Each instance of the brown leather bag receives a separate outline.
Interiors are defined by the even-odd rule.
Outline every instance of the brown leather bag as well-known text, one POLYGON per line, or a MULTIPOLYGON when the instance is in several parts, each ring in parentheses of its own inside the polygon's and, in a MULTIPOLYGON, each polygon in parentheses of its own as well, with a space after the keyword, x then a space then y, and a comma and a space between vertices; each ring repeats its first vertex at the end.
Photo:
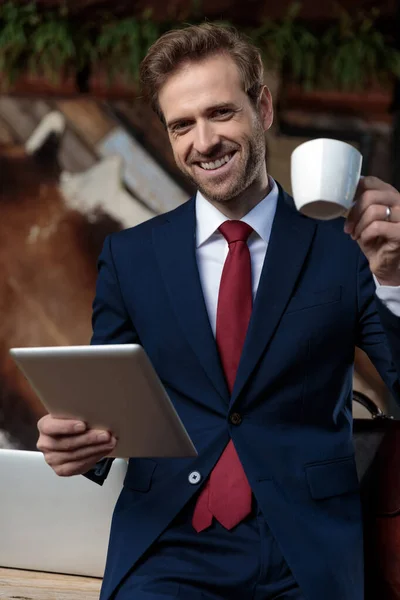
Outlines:
POLYGON ((353 419, 353 435, 356 453, 357 468, 360 484, 364 523, 365 587, 365 600, 400 600, 400 422, 385 415, 366 395, 353 391, 353 401, 361 404, 372 414, 372 419, 353 419))

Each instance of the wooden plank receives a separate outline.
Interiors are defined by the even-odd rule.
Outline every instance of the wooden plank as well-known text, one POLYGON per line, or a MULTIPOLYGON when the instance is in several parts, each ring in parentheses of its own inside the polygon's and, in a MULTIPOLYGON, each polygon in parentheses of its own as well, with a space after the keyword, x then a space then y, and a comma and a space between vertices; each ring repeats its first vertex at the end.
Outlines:
MULTIPOLYGON (((40 122, 54 108, 44 100, 38 99, 33 102, 28 100, 14 99, 6 97, 0 97, 0 116, 8 125, 13 131, 20 142, 25 143, 29 138, 40 122)), ((58 155, 59 164, 61 168, 71 172, 78 172, 89 168, 95 164, 97 158, 95 153, 71 128, 67 127, 62 139, 58 155)))
MULTIPOLYGON (((0 117, 8 124, 9 128, 13 131, 20 142, 25 143, 29 138, 40 122, 53 108, 44 101, 39 99, 33 102, 28 100, 14 99, 3 96, 0 99, 0 117)), ((90 151, 83 141, 69 128, 67 128, 63 137, 58 156, 61 167, 72 172, 80 171, 91 167, 96 161, 96 157, 94 153, 90 151)))
MULTIPOLYGON (((94 149, 89 146, 83 138, 73 128, 67 126, 63 135, 58 155, 59 163, 62 168, 71 172, 78 172, 92 167, 95 163, 97 158, 94 149)), ((34 102, 26 100, 19 100, 19 104, 22 108, 25 102, 31 104, 31 110, 39 122, 47 114, 56 107, 42 100, 39 99, 34 102)))
POLYGON ((62 173, 60 181, 60 188, 70 209, 89 216, 98 213, 105 214, 119 223, 125 228, 134 226, 156 215, 130 194, 121 183, 122 160, 120 156, 115 155, 102 160, 93 167, 83 173, 74 174, 62 173))
POLYGON ((55 107, 66 117, 67 121, 86 141, 89 145, 97 145, 115 126, 115 121, 107 116, 100 103, 96 101, 88 99, 80 100, 62 100, 54 103, 55 107))
MULTIPOLYGON (((91 168, 96 164, 99 156, 105 158, 115 154, 119 155, 124 159, 123 180, 129 191, 155 213, 164 212, 172 209, 188 199, 188 193, 178 186, 146 150, 121 127, 114 128, 94 146, 90 146, 68 125, 61 141, 58 155, 59 163, 62 169, 70 173, 78 173, 91 168)), ((30 136, 40 121, 53 107, 42 101, 31 103, 25 100, 18 100, 7 98, 0 98, 0 117, 4 118, 16 132, 19 139, 25 142, 30 136)))
POLYGON ((117 154, 124 159, 123 176, 125 183, 132 193, 154 211, 159 214, 177 207, 188 199, 188 194, 174 182, 145 149, 123 129, 118 127, 105 137, 97 147, 100 154, 105 157, 117 154))
POLYGON ((9 127, 6 123, 6 122, 1 119, 0 120, 0 144, 11 144, 15 143, 15 139, 10 128, 9 127))
POLYGON ((94 165, 97 162, 96 157, 82 142, 76 134, 69 128, 67 128, 60 145, 59 156, 60 165, 66 170, 70 172, 79 172, 83 170, 88 169, 94 165))
POLYGON ((53 110, 53 109, 47 100, 43 97, 38 97, 34 100, 30 99, 16 99, 16 101, 20 110, 33 115, 40 122, 47 114, 53 110))
POLYGON ((178 184, 191 193, 190 185, 183 177, 175 162, 167 133, 161 122, 149 105, 144 99, 139 98, 131 102, 120 102, 116 103, 116 108, 128 121, 132 126, 138 140, 144 147, 173 177, 178 184))
POLYGON ((27 140, 38 124, 37 120, 30 112, 25 110, 19 101, 5 96, 0 96, 0 116, 8 125, 19 140, 27 140))
POLYGON ((14 600, 18 598, 26 600, 98 600, 101 586, 101 579, 38 572, 8 569, 0 568, 0 598, 3 600, 14 600))

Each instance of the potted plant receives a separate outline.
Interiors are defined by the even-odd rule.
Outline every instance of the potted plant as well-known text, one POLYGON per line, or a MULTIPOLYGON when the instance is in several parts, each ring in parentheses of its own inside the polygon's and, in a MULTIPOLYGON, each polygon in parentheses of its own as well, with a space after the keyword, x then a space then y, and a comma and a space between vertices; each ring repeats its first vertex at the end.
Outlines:
POLYGON ((280 110, 297 109, 313 112, 317 111, 332 112, 356 116, 369 120, 390 120, 390 107, 392 100, 394 79, 400 76, 400 52, 395 49, 387 38, 375 25, 380 12, 374 9, 368 13, 359 13, 354 19, 345 10, 340 9, 337 21, 318 37, 313 33, 309 38, 303 26, 296 23, 293 13, 291 22, 281 26, 287 38, 290 25, 294 40, 284 48, 277 46, 275 51, 281 61, 282 75, 279 105, 280 110))
POLYGON ((160 25, 151 20, 151 11, 146 10, 141 18, 132 17, 119 20, 106 21, 100 28, 97 34, 92 65, 90 69, 88 91, 97 97, 120 98, 125 96, 134 97, 137 93, 137 83, 139 75, 139 66, 149 47, 160 36, 160 25))
POLYGON ((0 56, 1 90, 16 94, 36 93, 48 95, 54 93, 66 95, 77 94, 74 68, 77 60, 76 51, 77 46, 73 38, 73 27, 64 8, 57 11, 39 13, 34 2, 24 5, 17 5, 10 1, 0 6, 0 56))
POLYGON ((317 69, 317 58, 319 50, 319 39, 308 27, 297 20, 301 7, 301 2, 296 1, 290 5, 286 14, 281 21, 277 20, 266 19, 260 27, 248 32, 255 44, 260 48, 264 62, 269 69, 279 71, 282 77, 301 83, 306 88, 312 87, 316 77, 317 69))
MULTIPOLYGON (((89 19, 80 20, 79 12, 69 13, 65 2, 49 9, 43 6, 39 9, 34 1, 24 5, 17 0, 8 0, 0 6, 0 91, 21 95, 35 94, 66 96, 75 95, 82 92, 109 99, 131 98, 136 96, 139 65, 149 46, 167 29, 183 26, 183 21, 176 17, 177 6, 168 6, 169 18, 161 22, 153 19, 152 11, 148 9, 141 15, 118 19, 107 11, 94 11, 89 19)), ((200 20, 200 0, 192 0, 188 6, 196 20, 200 20)))

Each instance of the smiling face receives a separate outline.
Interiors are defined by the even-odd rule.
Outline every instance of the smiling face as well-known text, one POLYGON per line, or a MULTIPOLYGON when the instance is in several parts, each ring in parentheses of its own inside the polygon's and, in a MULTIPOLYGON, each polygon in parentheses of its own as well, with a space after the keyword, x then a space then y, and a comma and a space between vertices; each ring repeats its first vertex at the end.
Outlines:
POLYGON ((267 88, 263 88, 257 109, 244 90, 239 71, 233 59, 224 53, 196 62, 187 62, 170 76, 160 90, 158 100, 164 117, 177 166, 196 186, 207 199, 214 204, 243 206, 249 210, 263 198, 268 187, 265 159, 265 131, 270 127, 273 117, 271 96, 267 88))

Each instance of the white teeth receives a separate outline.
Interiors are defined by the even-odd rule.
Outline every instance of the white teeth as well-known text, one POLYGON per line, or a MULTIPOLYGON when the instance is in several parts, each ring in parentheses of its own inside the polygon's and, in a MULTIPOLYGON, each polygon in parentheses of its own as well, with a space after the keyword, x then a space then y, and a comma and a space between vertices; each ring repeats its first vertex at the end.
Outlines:
POLYGON ((213 162, 204 162, 200 163, 200 165, 203 169, 208 170, 213 170, 219 168, 223 165, 227 163, 231 159, 233 155, 229 154, 223 157, 223 158, 213 162))

